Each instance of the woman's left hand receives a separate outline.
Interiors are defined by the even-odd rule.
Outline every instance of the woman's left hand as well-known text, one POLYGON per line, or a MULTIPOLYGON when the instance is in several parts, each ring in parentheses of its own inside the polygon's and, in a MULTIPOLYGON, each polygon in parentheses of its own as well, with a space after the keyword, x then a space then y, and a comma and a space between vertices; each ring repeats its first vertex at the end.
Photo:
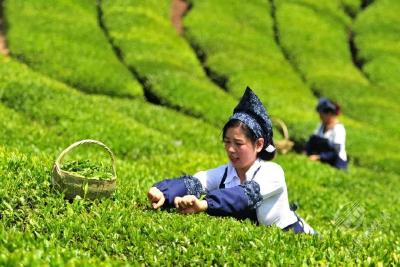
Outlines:
POLYGON ((320 160, 320 156, 318 155, 311 155, 310 154, 309 159, 313 161, 317 161, 320 160))
POLYGON ((187 196, 179 197, 175 197, 174 202, 175 207, 181 212, 186 214, 203 212, 203 211, 207 210, 208 206, 207 202, 204 200, 199 200, 196 196, 192 195, 185 195, 187 196))

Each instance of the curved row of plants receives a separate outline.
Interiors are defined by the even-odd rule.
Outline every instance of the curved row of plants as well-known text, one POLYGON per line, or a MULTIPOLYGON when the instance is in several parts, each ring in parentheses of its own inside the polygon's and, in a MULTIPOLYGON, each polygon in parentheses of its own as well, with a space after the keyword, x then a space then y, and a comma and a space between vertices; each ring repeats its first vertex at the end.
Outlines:
POLYGON ((0 68, 1 95, 0 99, 3 104, 22 114, 26 117, 48 127, 56 132, 58 136, 71 140, 83 139, 90 136, 94 139, 100 139, 110 143, 118 153, 134 159, 162 151, 166 153, 172 149, 197 147, 206 140, 210 144, 205 144, 201 150, 209 152, 214 151, 219 145, 219 131, 213 127, 196 120, 161 107, 156 107, 140 101, 127 101, 99 96, 91 96, 85 95, 65 85, 35 73, 25 66, 11 60, 4 60, 0 68))
POLYGON ((360 57, 365 61, 363 70, 368 76, 372 83, 380 86, 382 94, 395 98, 398 97, 400 70, 400 48, 399 44, 400 40, 400 20, 398 15, 400 11, 400 5, 399 1, 391 0, 383 0, 379 1, 375 1, 364 11, 357 18, 354 25, 354 30, 356 34, 355 41, 360 50, 360 57))
POLYGON ((206 56, 205 65, 221 75, 228 77, 227 88, 235 97, 240 97, 245 86, 250 85, 260 97, 273 117, 280 117, 288 124, 290 132, 296 139, 305 139, 315 126, 316 115, 313 109, 316 101, 307 86, 285 58, 275 39, 274 24, 273 19, 270 15, 273 8, 267 1, 253 1, 244 5, 240 2, 228 0, 214 2, 208 1, 195 1, 190 1, 192 7, 184 19, 186 37, 195 47, 199 47, 206 56))
POLYGON ((4 1, 7 24, 11 26, 7 30, 7 37, 10 53, 16 58, 24 62, 34 69, 88 93, 125 97, 139 97, 143 95, 142 89, 140 85, 126 68, 118 59, 98 23, 98 14, 95 1, 58 1, 50 4, 45 0, 37 1, 4 1))
MULTIPOLYGON (((324 16, 313 8, 300 2, 294 2, 276 1, 276 10, 278 27, 283 47, 287 50, 291 59, 299 68, 312 88, 316 89, 321 94, 333 98, 341 103, 344 114, 353 119, 352 121, 344 120, 348 126, 349 136, 348 143, 350 152, 357 157, 357 161, 364 166, 374 166, 384 170, 393 171, 398 170, 398 158, 394 150, 396 141, 393 136, 398 134, 398 130, 392 123, 398 116, 398 107, 394 104, 392 96, 383 94, 380 88, 374 87, 352 63, 350 51, 348 44, 348 32, 347 25, 331 16, 324 16), (387 150, 384 155, 376 153, 376 149, 382 146, 383 141, 387 150)), ((313 5, 324 6, 322 2, 317 2, 313 5)), ((337 10, 338 14, 344 11, 337 10)))
POLYGON ((200 117, 209 122, 220 127, 237 102, 234 98, 219 88, 209 80, 195 54, 191 48, 172 26, 169 15, 170 9, 170 4, 167 0, 162 2, 153 0, 149 1, 103 1, 101 6, 104 14, 104 21, 115 46, 122 50, 124 62, 142 78, 148 94, 156 98, 160 104, 169 106, 196 117, 200 117))

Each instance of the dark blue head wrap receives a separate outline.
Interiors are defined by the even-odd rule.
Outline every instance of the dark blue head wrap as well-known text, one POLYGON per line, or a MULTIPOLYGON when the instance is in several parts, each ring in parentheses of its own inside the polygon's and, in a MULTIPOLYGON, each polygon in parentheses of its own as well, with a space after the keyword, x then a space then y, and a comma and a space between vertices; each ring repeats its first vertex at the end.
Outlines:
POLYGON ((319 101, 316 108, 317 112, 328 113, 330 112, 335 114, 339 114, 340 109, 338 105, 332 101, 326 98, 322 97, 319 100, 319 101))
POLYGON ((247 87, 240 101, 234 110, 232 115, 229 120, 237 119, 249 127, 253 132, 257 138, 264 138, 264 148, 266 151, 271 153, 275 150, 272 139, 273 136, 272 123, 267 112, 262 103, 255 93, 248 87, 247 87))

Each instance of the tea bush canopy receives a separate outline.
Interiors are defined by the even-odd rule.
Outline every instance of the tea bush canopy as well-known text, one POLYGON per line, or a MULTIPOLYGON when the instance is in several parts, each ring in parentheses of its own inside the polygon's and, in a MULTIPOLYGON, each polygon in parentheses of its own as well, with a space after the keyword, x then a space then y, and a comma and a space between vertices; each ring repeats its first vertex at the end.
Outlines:
MULTIPOLYGON (((0 0, 0 34, 11 54, 0 59, 0 266, 109 266, 163 265, 184 266, 217 265, 400 265, 400 219, 398 211, 400 199, 396 190, 400 185, 399 130, 396 123, 399 119, 399 20, 400 6, 396 0, 345 0, 325 1, 309 0, 271 1, 189 0, 190 7, 183 18, 184 32, 178 35, 171 22, 172 1, 72 1, 0 0), (284 119, 298 150, 275 158, 284 170, 290 201, 299 205, 298 214, 320 233, 315 237, 300 235, 225 217, 214 217, 203 214, 183 215, 173 210, 155 211, 151 209, 146 196, 147 190, 157 181, 216 167, 228 163, 221 138, 221 129, 248 84, 259 95, 272 117, 284 119), (82 196, 69 201, 52 186, 52 167, 57 156, 69 145, 81 139, 96 139, 107 145, 116 156, 117 188, 113 197, 90 201, 82 196), (340 102, 343 111, 340 118, 347 130, 347 151, 351 158, 348 171, 340 171, 320 163, 309 161, 300 151, 308 135, 312 133, 319 119, 315 109, 318 97, 324 95, 340 102)), ((68 160, 91 160, 108 167, 111 159, 100 149, 82 146, 68 156, 68 160)))
POLYGON ((143 93, 139 84, 114 53, 113 49, 99 25, 97 19, 98 13, 95 1, 60 1, 50 4, 46 1, 10 1, 5 5, 7 21, 10 26, 7 32, 7 37, 9 48, 13 56, 37 70, 62 81, 88 93, 103 94, 124 97, 140 97, 143 93))
POLYGON ((286 59, 275 39, 274 24, 273 17, 266 15, 271 14, 273 7, 264 1, 252 1, 244 6, 240 2, 228 0, 214 2, 208 1, 191 1, 193 8, 183 20, 187 30, 186 34, 195 47, 200 47, 207 56, 205 65, 218 74, 229 78, 226 85, 228 91, 237 97, 241 97, 244 88, 248 85, 253 88, 266 105, 272 116, 281 118, 288 124, 296 139, 305 139, 309 132, 309 128, 314 126, 314 111, 308 107, 315 105, 315 99, 308 87, 286 59), (282 99, 286 100, 282 106, 282 99))
POLYGON ((397 168, 393 165, 389 167, 386 159, 393 156, 392 160, 397 162, 398 158, 394 152, 399 134, 399 129, 393 125, 393 121, 398 120, 398 106, 391 94, 384 94, 381 87, 373 85, 365 75, 362 69, 357 68, 353 63, 348 41, 348 25, 337 18, 345 15, 344 11, 339 9, 328 11, 315 12, 324 4, 311 1, 276 1, 276 11, 277 27, 281 37, 282 46, 288 52, 289 56, 310 85, 317 94, 332 98, 340 103, 345 117, 350 117, 353 121, 347 121, 349 136, 348 143, 358 162, 363 165, 372 165, 370 158, 380 159, 373 163, 378 163, 380 168, 397 168), (383 127, 388 135, 384 142, 379 133, 383 127), (385 151, 377 154, 376 149, 381 146, 383 141, 385 145, 385 151), (389 111, 383 113, 383 109, 389 111))
POLYGON ((172 26, 169 16, 170 6, 170 1, 142 0, 140 1, 101 1, 104 14, 104 22, 116 47, 122 51, 125 64, 135 72, 145 85, 148 94, 158 102, 164 105, 175 108, 193 116, 201 118, 215 125, 221 127, 227 116, 236 104, 234 98, 219 88, 208 79, 202 67, 190 45, 180 36, 172 26))
POLYGON ((399 68, 400 48, 399 43, 400 39, 399 32, 400 32, 399 23, 400 18, 397 15, 397 11, 400 9, 398 1, 389 1, 376 1, 356 19, 354 28, 355 34, 355 41, 360 50, 359 56, 364 62, 363 70, 369 78, 371 82, 385 88, 385 95, 396 97, 398 96, 399 82, 399 77, 400 66, 399 68))

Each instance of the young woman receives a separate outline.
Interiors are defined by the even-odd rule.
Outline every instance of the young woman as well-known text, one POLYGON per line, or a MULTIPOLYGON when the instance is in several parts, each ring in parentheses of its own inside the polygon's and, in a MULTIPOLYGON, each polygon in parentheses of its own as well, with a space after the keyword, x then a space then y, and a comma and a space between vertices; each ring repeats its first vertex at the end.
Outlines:
POLYGON ((211 170, 199 172, 192 176, 184 176, 174 179, 167 179, 155 184, 148 192, 148 197, 154 208, 173 206, 183 213, 193 213, 204 212, 216 216, 230 216, 240 219, 250 219, 257 223, 265 225, 274 225, 286 231, 292 229, 297 233, 306 233, 315 234, 314 230, 292 211, 289 206, 287 189, 283 170, 278 164, 268 161, 274 157, 275 151, 272 139, 273 134, 271 122, 267 113, 261 102, 251 89, 247 87, 246 91, 234 111, 233 115, 223 128, 223 140, 229 163, 211 170))
POLYGON ((345 148, 346 131, 343 125, 339 122, 338 117, 340 113, 340 109, 339 105, 326 98, 320 98, 316 109, 320 116, 321 122, 316 129, 306 144, 306 152, 310 159, 316 161, 318 160, 322 162, 327 163, 339 169, 347 169, 347 154, 345 148))

